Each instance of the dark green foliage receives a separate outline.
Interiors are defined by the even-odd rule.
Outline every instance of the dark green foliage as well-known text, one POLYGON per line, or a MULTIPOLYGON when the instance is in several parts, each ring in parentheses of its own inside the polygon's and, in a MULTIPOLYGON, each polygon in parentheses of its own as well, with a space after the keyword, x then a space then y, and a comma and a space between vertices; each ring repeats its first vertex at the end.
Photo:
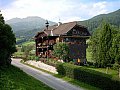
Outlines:
MULTIPOLYGON (((3 18, 2 14, 0 14, 0 23, 4 23, 5 21, 4 20, 4 16, 3 18)), ((1 11, 0 10, 0 12, 1 12, 1 11)))
POLYGON ((118 49, 117 50, 118 44, 119 46, 119 41, 118 37, 115 36, 118 34, 118 30, 116 30, 116 28, 112 26, 109 25, 111 24, 103 23, 102 26, 101 26, 95 31, 90 39, 89 46, 90 44, 89 48, 91 49, 92 54, 92 58, 94 61, 96 67, 106 67, 111 64, 114 64, 118 59, 119 61, 120 56, 119 58, 120 53, 118 49), (117 44, 117 47, 116 46, 117 44))
POLYGON ((95 31, 96 28, 98 28, 99 24, 100 26, 103 21, 104 20, 112 25, 116 25, 118 28, 120 25, 120 9, 116 11, 111 13, 106 14, 102 14, 94 17, 88 20, 78 22, 81 24, 86 26, 87 28, 88 26, 88 29, 91 33, 95 31))
POLYGON ((99 55, 98 53, 99 60, 97 60, 101 62, 96 64, 98 64, 98 67, 106 67, 108 63, 109 64, 113 64, 115 62, 112 62, 110 54, 110 49, 112 45, 112 32, 111 28, 109 24, 104 24, 103 26, 102 24, 100 35, 99 41, 98 39, 99 43, 98 48, 100 49, 98 51, 99 55))
POLYGON ((53 50, 55 56, 59 58, 60 59, 64 60, 64 61, 68 60, 69 47, 66 43, 62 42, 58 42, 60 43, 55 44, 53 48, 54 48, 54 52, 53 50))
POLYGON ((16 41, 15 35, 13 33, 13 31, 12 31, 10 26, 4 23, 4 19, 0 13, 0 65, 9 65, 11 61, 10 59, 12 54, 16 51, 15 45, 16 41))
POLYGON ((118 33, 114 35, 113 41, 112 42, 111 53, 112 59, 116 60, 115 61, 115 63, 119 63, 120 65, 120 32, 118 30, 118 33))
POLYGON ((114 66, 112 67, 114 70, 118 70, 119 72, 120 65, 116 63, 112 65, 114 66))
POLYGON ((57 65, 58 74, 67 76, 68 77, 72 78, 77 80, 91 85, 97 87, 101 88, 103 90, 118 90, 120 87, 120 81, 116 80, 113 80, 112 77, 106 74, 101 73, 87 68, 85 67, 81 67, 66 63, 62 64, 57 64, 58 66, 57 65))
POLYGON ((65 70, 63 66, 63 63, 57 63, 56 67, 58 74, 63 75, 65 75, 65 70))
POLYGON ((3 68, 5 67, 0 68, 0 90, 54 90, 52 89, 46 85, 39 81, 28 75, 18 68, 11 65, 12 66, 7 67, 9 68, 3 68))

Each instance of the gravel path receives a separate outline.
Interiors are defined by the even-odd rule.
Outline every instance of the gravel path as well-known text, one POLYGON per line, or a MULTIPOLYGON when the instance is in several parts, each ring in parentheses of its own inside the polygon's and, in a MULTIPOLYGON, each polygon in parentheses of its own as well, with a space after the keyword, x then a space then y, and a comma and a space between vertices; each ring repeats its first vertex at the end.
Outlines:
POLYGON ((47 85, 51 87, 56 90, 83 90, 83 88, 78 87, 67 82, 53 76, 47 73, 41 71, 28 66, 21 63, 20 62, 21 59, 12 59, 12 65, 16 66, 28 74, 41 81, 47 85))

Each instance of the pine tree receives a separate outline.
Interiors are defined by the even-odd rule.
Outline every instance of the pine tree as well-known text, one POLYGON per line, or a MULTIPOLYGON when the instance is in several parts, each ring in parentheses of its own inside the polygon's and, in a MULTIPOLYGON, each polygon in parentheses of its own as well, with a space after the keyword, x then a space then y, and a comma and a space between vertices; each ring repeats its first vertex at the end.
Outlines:
POLYGON ((111 53, 112 51, 112 56, 115 61, 115 63, 119 64, 118 63, 120 64, 120 32, 118 30, 118 35, 117 33, 113 39, 111 53))
POLYGON ((111 56, 111 51, 112 43, 113 35, 113 31, 110 25, 106 23, 104 23, 98 28, 97 29, 93 34, 91 38, 91 48, 93 60, 95 61, 95 65, 98 67, 105 67, 109 64, 112 64, 113 62, 113 60, 111 56))
POLYGON ((110 25, 105 23, 106 24, 102 25, 101 34, 99 40, 99 45, 100 43, 99 48, 99 58, 101 62, 100 65, 100 67, 106 67, 109 63, 110 65, 112 60, 111 59, 110 53, 110 49, 112 45, 112 33, 110 25))

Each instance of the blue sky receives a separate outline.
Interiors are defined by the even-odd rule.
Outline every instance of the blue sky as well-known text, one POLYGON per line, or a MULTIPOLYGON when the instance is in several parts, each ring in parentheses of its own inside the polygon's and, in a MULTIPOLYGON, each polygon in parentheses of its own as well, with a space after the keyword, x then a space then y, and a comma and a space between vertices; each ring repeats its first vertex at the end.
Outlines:
POLYGON ((97 15, 102 14, 106 14, 113 11, 120 9, 120 0, 0 0, 0 8, 5 18, 5 20, 18 17, 19 18, 24 18, 28 16, 38 16, 43 18, 46 19, 57 22, 58 22, 60 18, 61 23, 62 22, 76 21, 80 20, 80 21, 89 19, 97 15))

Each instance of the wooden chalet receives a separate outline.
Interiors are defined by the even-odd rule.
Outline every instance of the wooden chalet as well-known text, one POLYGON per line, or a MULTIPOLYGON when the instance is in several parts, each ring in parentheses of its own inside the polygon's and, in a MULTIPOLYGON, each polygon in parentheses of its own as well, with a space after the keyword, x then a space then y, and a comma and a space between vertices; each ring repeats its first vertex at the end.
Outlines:
POLYGON ((80 59, 82 63, 83 62, 87 61, 86 60, 86 47, 87 49, 86 39, 88 39, 90 37, 90 33, 88 32, 87 28, 83 26, 78 24, 77 22, 61 23, 59 22, 57 25, 49 26, 49 28, 47 24, 47 28, 42 31, 37 33, 35 37, 36 47, 36 56, 43 57, 52 57, 52 55, 53 45, 54 45, 59 42, 66 42, 69 46, 70 51, 69 56, 72 59, 76 59, 74 60, 80 59))

